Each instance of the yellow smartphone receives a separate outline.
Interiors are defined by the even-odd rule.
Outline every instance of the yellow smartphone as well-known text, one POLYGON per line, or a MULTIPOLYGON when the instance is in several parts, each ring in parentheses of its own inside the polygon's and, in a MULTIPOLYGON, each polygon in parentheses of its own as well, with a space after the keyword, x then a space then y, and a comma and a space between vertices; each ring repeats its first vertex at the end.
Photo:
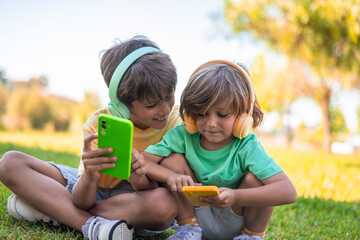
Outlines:
POLYGON ((185 186, 181 188, 183 193, 193 206, 209 206, 210 204, 199 202, 199 197, 207 197, 217 195, 219 195, 219 191, 217 187, 215 186, 185 186))
POLYGON ((111 115, 105 114, 101 114, 98 119, 98 148, 102 148, 109 147, 113 148, 113 152, 103 156, 117 156, 117 160, 114 168, 109 168, 101 170, 102 173, 119 178, 124 179, 128 179, 130 175, 131 171, 131 156, 132 152, 133 130, 133 124, 130 120, 126 119, 119 118, 111 115))

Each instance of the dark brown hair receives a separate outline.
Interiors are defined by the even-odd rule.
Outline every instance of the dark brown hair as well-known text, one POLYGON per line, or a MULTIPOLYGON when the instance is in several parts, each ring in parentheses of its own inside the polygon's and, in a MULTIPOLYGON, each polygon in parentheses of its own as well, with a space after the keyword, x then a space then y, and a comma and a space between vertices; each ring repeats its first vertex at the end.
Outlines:
MULTIPOLYGON (((163 98, 162 93, 172 94, 176 88, 177 78, 176 69, 169 56, 163 52, 159 51, 144 55, 135 61, 126 71, 121 80, 117 93, 117 99, 129 107, 131 107, 133 101, 146 99, 163 98)), ((138 35, 130 39, 116 44, 109 49, 105 51, 101 59, 101 72, 108 87, 112 76, 116 68, 125 57, 135 50, 142 47, 149 46, 154 47, 159 49, 158 45, 144 36, 138 35)))

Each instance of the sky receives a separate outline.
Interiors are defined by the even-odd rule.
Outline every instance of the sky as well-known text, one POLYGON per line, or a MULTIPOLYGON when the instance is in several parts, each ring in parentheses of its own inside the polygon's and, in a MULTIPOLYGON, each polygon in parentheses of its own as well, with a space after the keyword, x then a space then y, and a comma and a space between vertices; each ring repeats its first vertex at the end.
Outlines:
MULTIPOLYGON (((222 18, 223 8, 223 0, 184 0, 180 1, 162 0, 106 0, 100 1, 90 0, 64 1, 47 0, 34 0, 30 1, 20 0, 0 0, 0 69, 4 70, 8 79, 26 81, 32 77, 46 76, 49 82, 49 92, 81 101, 85 91, 91 91, 98 94, 104 106, 109 101, 107 88, 100 73, 100 52, 112 46, 117 39, 125 40, 139 34, 144 35, 158 44, 163 51, 170 55, 177 69, 178 77, 178 83, 175 95, 177 103, 190 75, 200 64, 213 59, 225 59, 238 62, 242 62, 249 67, 253 59, 264 50, 261 45, 255 44, 249 38, 243 37, 230 38, 226 33, 228 29, 222 18)), ((311 121, 316 123, 320 121, 321 116, 313 115, 311 121)), ((351 112, 349 119, 353 119, 353 112, 351 112)))
POLYGON ((107 88, 102 79, 100 72, 100 60, 99 55, 101 51, 110 47, 117 38, 121 40, 128 39, 138 34, 146 36, 157 43, 163 51, 170 55, 177 69, 179 82, 176 94, 178 98, 190 74, 199 65, 206 61, 217 58, 241 61, 249 63, 254 56, 255 49, 251 44, 241 47, 239 41, 235 40, 226 41, 224 37, 215 31, 216 23, 210 16, 222 13, 222 0, 195 0, 172 1, 160 0, 150 1, 144 0, 118 1, 44 1, 35 0, 31 1, 10 1, 0 0, 0 66, 5 72, 8 79, 17 80, 27 80, 31 77, 46 76, 49 81, 49 90, 54 93, 62 95, 78 100, 82 100, 84 91, 94 91, 98 93, 103 103, 108 103, 107 88))

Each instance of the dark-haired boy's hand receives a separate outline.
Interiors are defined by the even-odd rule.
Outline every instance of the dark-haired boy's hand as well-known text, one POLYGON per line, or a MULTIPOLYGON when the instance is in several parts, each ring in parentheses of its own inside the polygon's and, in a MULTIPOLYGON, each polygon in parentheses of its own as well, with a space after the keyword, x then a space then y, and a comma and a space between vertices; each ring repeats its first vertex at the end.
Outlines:
POLYGON ((82 155, 82 161, 84 165, 84 172, 86 176, 89 181, 98 181, 101 176, 100 170, 114 167, 117 157, 111 156, 101 156, 112 152, 114 150, 111 148, 106 148, 94 149, 91 145, 92 141, 98 138, 98 134, 92 134, 84 138, 84 145, 82 155))
POLYGON ((185 186, 193 186, 195 185, 193 180, 191 176, 187 175, 179 174, 173 174, 168 178, 167 183, 167 184, 170 188, 172 192, 173 191, 182 192, 182 187, 185 186))
POLYGON ((146 171, 145 167, 145 163, 144 156, 139 153, 136 149, 133 149, 132 151, 132 155, 131 174, 128 180, 129 182, 133 183, 138 181, 142 178, 145 177, 146 171))

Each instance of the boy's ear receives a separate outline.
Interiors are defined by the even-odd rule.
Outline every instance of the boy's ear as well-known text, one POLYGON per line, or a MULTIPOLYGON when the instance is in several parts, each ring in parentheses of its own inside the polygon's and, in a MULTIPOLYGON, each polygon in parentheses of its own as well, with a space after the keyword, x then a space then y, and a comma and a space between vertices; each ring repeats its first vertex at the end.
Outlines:
POLYGON ((125 57, 120 63, 115 70, 110 81, 109 88, 109 92, 110 102, 108 105, 109 110, 111 114, 118 117, 123 118, 129 119, 131 114, 130 110, 128 109, 126 105, 120 102, 117 98, 117 91, 120 84, 122 78, 127 69, 138 59, 144 55, 154 52, 158 52, 161 51, 157 48, 153 47, 146 46, 148 47, 142 47, 135 50, 125 57))
POLYGON ((110 102, 108 105, 109 113, 110 111, 111 115, 126 119, 130 119, 131 113, 128 107, 117 99, 115 103, 110 102))
POLYGON ((186 130, 191 134, 198 132, 198 130, 196 126, 195 120, 190 116, 188 114, 184 114, 184 116, 183 123, 186 130))

